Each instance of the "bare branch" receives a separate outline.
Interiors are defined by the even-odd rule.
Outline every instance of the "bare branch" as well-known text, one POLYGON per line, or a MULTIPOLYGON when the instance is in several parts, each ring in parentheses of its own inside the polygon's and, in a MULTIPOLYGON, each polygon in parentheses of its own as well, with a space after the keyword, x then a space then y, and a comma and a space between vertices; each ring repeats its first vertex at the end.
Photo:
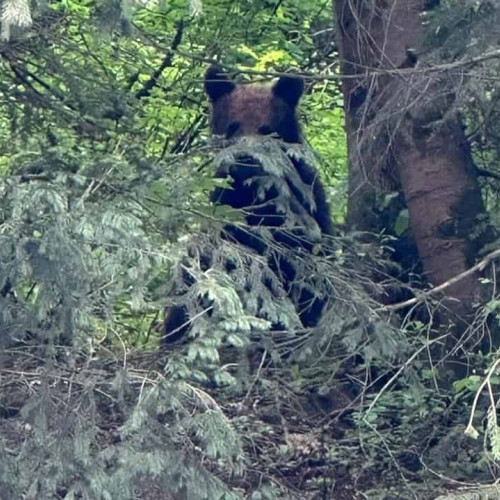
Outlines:
POLYGON ((152 76, 136 94, 136 98, 139 99, 149 96, 151 91, 157 84, 157 82, 162 73, 167 67, 171 67, 174 55, 178 47, 181 42, 183 33, 183 24, 181 20, 178 25, 176 34, 172 42, 172 45, 162 62, 158 69, 154 72, 152 76))
POLYGON ((457 275, 440 285, 435 287, 419 296, 396 304, 388 305, 382 307, 376 310, 378 311, 395 311, 407 307, 412 306, 424 301, 427 298, 446 289, 452 285, 477 272, 483 271, 490 262, 500 257, 500 248, 488 254, 484 259, 483 259, 472 267, 466 271, 457 275))

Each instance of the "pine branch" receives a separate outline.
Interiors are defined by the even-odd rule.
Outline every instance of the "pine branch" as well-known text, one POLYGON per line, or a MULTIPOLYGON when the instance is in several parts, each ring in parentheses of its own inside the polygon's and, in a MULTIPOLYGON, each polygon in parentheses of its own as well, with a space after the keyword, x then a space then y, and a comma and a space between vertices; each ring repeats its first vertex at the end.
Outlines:
POLYGON ((36 75, 25 68, 20 66, 18 62, 13 55, 6 52, 1 52, 2 57, 7 60, 12 70, 19 79, 23 85, 27 85, 33 90, 35 90, 28 78, 30 78, 37 83, 58 100, 68 107, 73 111, 78 111, 71 104, 67 103, 65 98, 62 94, 36 75))
POLYGON ((478 176, 491 178, 496 180, 500 180, 500 174, 495 173, 487 170, 486 169, 476 168, 476 172, 478 176))
POLYGON ((168 53, 163 60, 159 68, 154 72, 152 76, 136 94, 136 98, 139 99, 149 96, 151 91, 157 84, 158 80, 162 73, 167 67, 171 67, 174 55, 177 48, 180 44, 182 40, 183 30, 184 26, 182 21, 180 21, 177 28, 177 31, 173 40, 172 45, 168 53))
MULTIPOLYGON (((175 143, 172 147, 170 151, 171 154, 176 154, 181 152, 189 147, 193 143, 194 139, 198 136, 200 132, 200 128, 199 126, 202 122, 205 116, 201 114, 197 116, 187 128, 177 139, 175 143)), ((163 158, 165 153, 165 147, 162 153, 161 158, 163 158)))

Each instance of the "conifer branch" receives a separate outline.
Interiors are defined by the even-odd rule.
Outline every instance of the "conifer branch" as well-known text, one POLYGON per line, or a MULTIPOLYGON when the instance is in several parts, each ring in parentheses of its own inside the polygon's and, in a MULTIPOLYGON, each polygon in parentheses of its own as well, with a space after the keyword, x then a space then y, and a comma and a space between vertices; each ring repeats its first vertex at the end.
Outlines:
POLYGON ((184 22, 180 21, 177 28, 177 31, 174 37, 171 48, 169 50, 158 69, 154 72, 152 76, 136 94, 136 98, 139 99, 149 96, 151 91, 157 84, 158 80, 162 73, 167 67, 171 67, 175 53, 182 40, 183 30, 183 23, 184 22))

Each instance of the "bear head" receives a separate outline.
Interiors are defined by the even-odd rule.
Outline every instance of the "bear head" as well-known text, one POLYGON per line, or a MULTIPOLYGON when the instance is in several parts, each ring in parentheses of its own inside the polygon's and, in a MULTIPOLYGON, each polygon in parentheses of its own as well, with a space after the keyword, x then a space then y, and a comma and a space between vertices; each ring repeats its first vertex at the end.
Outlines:
POLYGON ((223 136, 227 139, 235 138, 239 136, 251 136, 277 134, 284 142, 295 143, 301 142, 301 134, 300 127, 296 114, 296 108, 304 89, 303 79, 296 77, 283 76, 272 86, 267 86, 255 84, 238 85, 229 79, 222 69, 218 66, 213 65, 206 71, 204 87, 211 103, 211 129, 213 134, 223 136))

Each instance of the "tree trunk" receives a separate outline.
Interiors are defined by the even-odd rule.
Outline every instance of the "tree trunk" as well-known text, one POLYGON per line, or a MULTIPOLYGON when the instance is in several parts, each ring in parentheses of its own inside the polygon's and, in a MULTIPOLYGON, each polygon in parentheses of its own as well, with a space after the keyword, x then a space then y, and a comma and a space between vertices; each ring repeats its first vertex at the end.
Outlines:
MULTIPOLYGON (((458 114, 454 109, 453 81, 445 74, 418 72, 426 53, 420 53, 424 31, 421 15, 425 4, 424 0, 336 0, 334 4, 337 20, 337 39, 342 62, 343 84, 349 156, 349 189, 348 224, 364 230, 379 231, 395 221, 383 221, 377 215, 378 198, 385 189, 402 191, 408 209, 411 230, 426 277, 432 285, 439 285, 467 270, 472 265, 489 229, 467 141, 458 114)), ((462 318, 470 312, 479 290, 478 275, 470 275, 447 289, 449 309, 462 318)))

